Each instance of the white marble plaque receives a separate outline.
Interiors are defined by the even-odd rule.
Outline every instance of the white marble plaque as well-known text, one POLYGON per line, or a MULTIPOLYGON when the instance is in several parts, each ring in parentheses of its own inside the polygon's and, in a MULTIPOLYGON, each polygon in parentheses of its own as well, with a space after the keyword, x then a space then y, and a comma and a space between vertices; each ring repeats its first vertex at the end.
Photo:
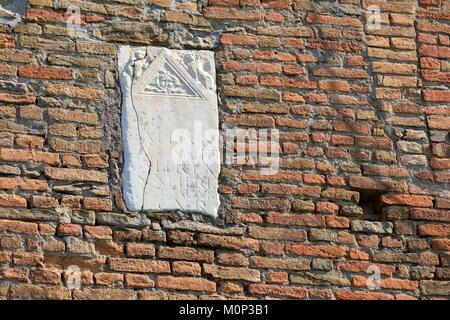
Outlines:
POLYGON ((151 211, 180 210, 187 212, 195 212, 216 216, 219 205, 218 178, 220 166, 218 115, 214 53, 207 51, 170 50, 165 48, 124 46, 119 49, 118 58, 122 96, 122 124, 124 148, 123 194, 127 209, 134 211, 146 210, 151 211))

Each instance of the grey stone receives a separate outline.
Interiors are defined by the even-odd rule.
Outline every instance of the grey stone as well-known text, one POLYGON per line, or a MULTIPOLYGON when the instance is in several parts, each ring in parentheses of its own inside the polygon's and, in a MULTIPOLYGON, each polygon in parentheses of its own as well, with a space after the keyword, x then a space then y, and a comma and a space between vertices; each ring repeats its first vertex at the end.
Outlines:
POLYGON ((349 217, 361 217, 363 214, 363 210, 361 207, 354 205, 350 206, 345 206, 341 207, 341 215, 349 217))
POLYGON ((405 141, 400 141, 397 143, 398 149, 406 153, 421 154, 423 153, 423 145, 415 142, 405 141))
POLYGON ((333 269, 333 261, 329 259, 323 259, 317 258, 312 260, 312 268, 318 270, 328 271, 333 269))
POLYGON ((74 210, 73 210, 70 216, 71 220, 71 223, 83 225, 94 225, 95 223, 95 213, 94 211, 74 210))
POLYGON ((55 211, 42 209, 36 210, 38 209, 29 210, 31 209, 24 209, 4 208, 0 208, 0 219, 24 220, 25 221, 58 221, 62 218, 62 214, 55 211))
POLYGON ((197 222, 186 220, 181 221, 177 222, 172 222, 167 220, 163 220, 162 223, 163 227, 167 229, 178 229, 192 231, 197 232, 201 232, 217 234, 224 235, 243 235, 246 228, 238 227, 230 227, 222 229, 205 223, 197 222))
POLYGON ((435 295, 446 296, 450 295, 450 281, 440 281, 432 280, 434 281, 423 280, 425 281, 421 281, 420 286, 421 291, 426 295, 435 295))
POLYGON ((375 222, 360 220, 353 220, 351 225, 353 231, 358 232, 376 233, 385 234, 391 234, 393 225, 391 222, 375 222))

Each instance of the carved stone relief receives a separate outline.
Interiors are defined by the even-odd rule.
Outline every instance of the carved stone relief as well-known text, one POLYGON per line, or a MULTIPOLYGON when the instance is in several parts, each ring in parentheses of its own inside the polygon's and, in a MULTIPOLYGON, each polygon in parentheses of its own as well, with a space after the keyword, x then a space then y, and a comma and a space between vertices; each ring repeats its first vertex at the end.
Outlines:
POLYGON ((216 95, 214 53, 206 51, 170 50, 165 48, 124 46, 119 50, 118 57, 122 98, 122 123, 124 147, 123 194, 128 209, 134 211, 146 210, 153 211, 177 210, 202 213, 216 217, 219 204, 218 187, 218 177, 220 170, 217 93, 216 95))

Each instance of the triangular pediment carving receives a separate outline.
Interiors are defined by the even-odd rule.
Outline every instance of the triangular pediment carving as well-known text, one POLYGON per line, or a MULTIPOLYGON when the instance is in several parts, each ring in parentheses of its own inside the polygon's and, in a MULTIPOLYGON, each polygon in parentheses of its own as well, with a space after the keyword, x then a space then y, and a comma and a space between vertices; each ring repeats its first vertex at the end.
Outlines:
POLYGON ((138 95, 157 96, 173 98, 186 98, 206 100, 203 87, 195 80, 191 76, 184 67, 181 62, 177 61, 163 50, 154 61, 142 74, 135 82, 135 87, 134 92, 138 95))

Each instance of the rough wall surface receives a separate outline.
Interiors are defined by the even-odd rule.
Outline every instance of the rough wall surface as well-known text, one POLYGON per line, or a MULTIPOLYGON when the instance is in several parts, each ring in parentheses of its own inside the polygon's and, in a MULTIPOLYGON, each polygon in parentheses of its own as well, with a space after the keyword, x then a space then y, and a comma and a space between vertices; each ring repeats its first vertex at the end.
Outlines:
POLYGON ((19 299, 171 299, 251 298, 314 299, 429 299, 450 297, 450 147, 448 134, 450 127, 450 0, 391 1, 369 0, 316 1, 302 0, 147 0, 74 1, 31 0, 20 24, 0 24, 0 297, 19 299), (120 92, 118 82, 116 52, 120 46, 132 44, 188 49, 207 49, 216 52, 221 128, 275 128, 279 130, 280 169, 276 175, 261 175, 257 166, 223 164, 220 181, 221 205, 219 219, 179 212, 137 213, 125 211, 121 194, 122 149, 120 123, 120 92), (81 9, 79 35, 66 26, 73 5, 81 9), (368 28, 372 4, 379 8, 381 28, 368 28), (81 271, 79 287, 68 286, 75 267, 81 271), (375 271, 380 271, 379 289, 367 285, 375 271))

